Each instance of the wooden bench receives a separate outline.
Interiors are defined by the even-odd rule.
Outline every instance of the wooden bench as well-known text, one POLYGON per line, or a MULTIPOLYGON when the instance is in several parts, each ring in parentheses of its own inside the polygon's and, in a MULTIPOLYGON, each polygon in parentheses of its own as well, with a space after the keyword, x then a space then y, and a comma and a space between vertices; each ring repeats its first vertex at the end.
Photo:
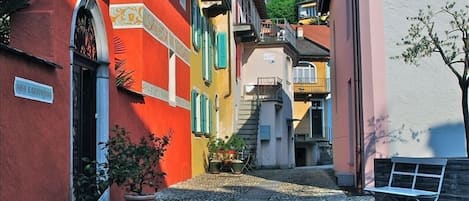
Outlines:
POLYGON ((392 167, 387 186, 377 187, 367 187, 363 190, 375 193, 382 193, 386 195, 411 198, 416 200, 423 199, 433 199, 434 201, 438 200, 442 185, 447 162, 447 159, 427 158, 417 158, 395 157, 391 157, 392 167), (421 186, 426 186, 426 188, 422 190, 421 186), (430 185, 431 189, 427 189, 430 185), (396 180, 402 180, 397 182, 396 180))

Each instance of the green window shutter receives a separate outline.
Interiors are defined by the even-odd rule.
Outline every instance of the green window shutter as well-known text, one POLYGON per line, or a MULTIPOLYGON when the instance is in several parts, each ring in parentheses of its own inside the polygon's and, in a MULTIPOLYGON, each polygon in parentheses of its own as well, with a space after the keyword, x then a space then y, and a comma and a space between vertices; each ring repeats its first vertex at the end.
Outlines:
POLYGON ((195 49, 199 49, 200 45, 200 13, 197 1, 199 0, 192 0, 192 35, 193 45, 195 49))
POLYGON ((201 112, 200 116, 201 120, 201 132, 204 133, 206 132, 206 101, 205 96, 202 95, 200 98, 200 108, 201 112))
POLYGON ((217 63, 217 67, 220 69, 225 69, 227 66, 228 59, 227 40, 227 34, 226 32, 222 32, 217 34, 217 57, 216 59, 217 63))
POLYGON ((212 130, 211 131, 212 127, 212 102, 208 99, 208 125, 207 133, 210 134, 211 134, 212 130))
POLYGON ((214 63, 214 54, 212 54, 216 51, 214 51, 213 42, 214 40, 212 39, 213 33, 212 35, 213 31, 212 26, 208 26, 210 27, 208 37, 209 51, 209 57, 208 74, 208 81, 211 82, 212 80, 212 74, 214 63))
POLYGON ((197 94, 198 94, 194 89, 191 93, 191 112, 192 116, 191 121, 192 131, 195 132, 197 131, 197 98, 197 94))
POLYGON ((208 36, 207 21, 205 17, 202 17, 202 59, 202 75, 204 80, 208 81, 208 76, 209 54, 208 47, 209 49, 208 41, 209 37, 208 36))

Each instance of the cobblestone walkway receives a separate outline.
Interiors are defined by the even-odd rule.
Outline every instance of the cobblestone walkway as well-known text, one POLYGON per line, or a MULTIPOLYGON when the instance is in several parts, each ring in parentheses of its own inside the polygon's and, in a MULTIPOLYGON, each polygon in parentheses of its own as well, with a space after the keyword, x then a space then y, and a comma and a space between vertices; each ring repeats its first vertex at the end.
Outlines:
POLYGON ((204 174, 184 182, 179 183, 168 188, 157 194, 157 201, 257 201, 305 201, 309 200, 328 201, 373 201, 374 199, 368 196, 348 196, 336 186, 331 176, 332 170, 321 168, 296 168, 294 169, 270 170, 257 170, 247 174, 235 175, 230 173, 212 174, 204 174))

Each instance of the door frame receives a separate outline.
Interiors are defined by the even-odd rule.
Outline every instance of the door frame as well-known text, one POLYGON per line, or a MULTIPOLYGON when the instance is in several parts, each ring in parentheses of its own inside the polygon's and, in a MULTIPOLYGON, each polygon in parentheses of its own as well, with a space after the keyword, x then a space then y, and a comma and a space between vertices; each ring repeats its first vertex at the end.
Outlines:
MULTIPOLYGON (((109 54, 108 39, 106 29, 106 25, 100 8, 96 0, 77 0, 73 11, 71 24, 69 49, 70 55, 69 87, 70 91, 69 96, 69 109, 70 113, 69 120, 69 145, 70 149, 69 180, 69 193, 70 201, 75 200, 73 193, 73 129, 73 77, 73 63, 75 54, 74 37, 76 26, 75 27, 78 10, 82 7, 90 11, 92 16, 96 40, 97 60, 98 65, 96 69, 96 138, 96 142, 103 142, 108 141, 109 137, 109 54)), ((102 149, 102 146, 97 143, 96 148, 97 153, 96 156, 97 162, 105 162, 107 150, 102 149)), ((110 201, 109 190, 108 188, 100 199, 100 201, 110 201)))
POLYGON ((321 134, 324 139, 325 135, 325 113, 324 106, 325 102, 324 99, 311 99, 310 104, 311 102, 311 105, 309 109, 309 119, 310 119, 309 123, 310 127, 309 132, 310 137, 313 137, 313 133, 312 132, 313 128, 312 119, 312 111, 315 110, 321 110, 321 123, 322 125, 321 134), (319 101, 320 102, 320 106, 319 107, 313 106, 313 102, 315 101, 319 101))

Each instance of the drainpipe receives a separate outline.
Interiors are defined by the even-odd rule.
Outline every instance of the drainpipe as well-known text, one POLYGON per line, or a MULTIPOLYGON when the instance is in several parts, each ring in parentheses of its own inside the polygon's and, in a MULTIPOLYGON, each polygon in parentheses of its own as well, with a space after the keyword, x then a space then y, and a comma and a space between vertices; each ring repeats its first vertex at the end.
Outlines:
POLYGON ((356 186, 357 190, 361 192, 364 186, 363 173, 364 173, 363 160, 363 139, 364 135, 363 120, 363 106, 362 75, 361 54, 360 21, 360 17, 359 0, 353 0, 352 3, 352 15, 353 29, 353 37, 354 59, 354 79, 355 85, 354 90, 355 102, 354 106, 355 114, 355 131, 356 139, 355 143, 356 159, 356 186))
MULTIPOLYGON (((232 35, 234 35, 231 30, 232 30, 233 23, 231 23, 232 21, 232 16, 230 12, 227 12, 228 24, 229 22, 228 30, 229 36, 230 36, 228 40, 229 40, 229 44, 230 44, 228 49, 229 61, 227 69, 228 73, 228 91, 224 96, 225 99, 231 96, 232 92, 232 71, 231 73, 232 67, 232 61, 231 63, 232 55, 232 45, 231 40, 232 35)), ((231 6, 233 10, 233 5, 231 5, 231 6)))

